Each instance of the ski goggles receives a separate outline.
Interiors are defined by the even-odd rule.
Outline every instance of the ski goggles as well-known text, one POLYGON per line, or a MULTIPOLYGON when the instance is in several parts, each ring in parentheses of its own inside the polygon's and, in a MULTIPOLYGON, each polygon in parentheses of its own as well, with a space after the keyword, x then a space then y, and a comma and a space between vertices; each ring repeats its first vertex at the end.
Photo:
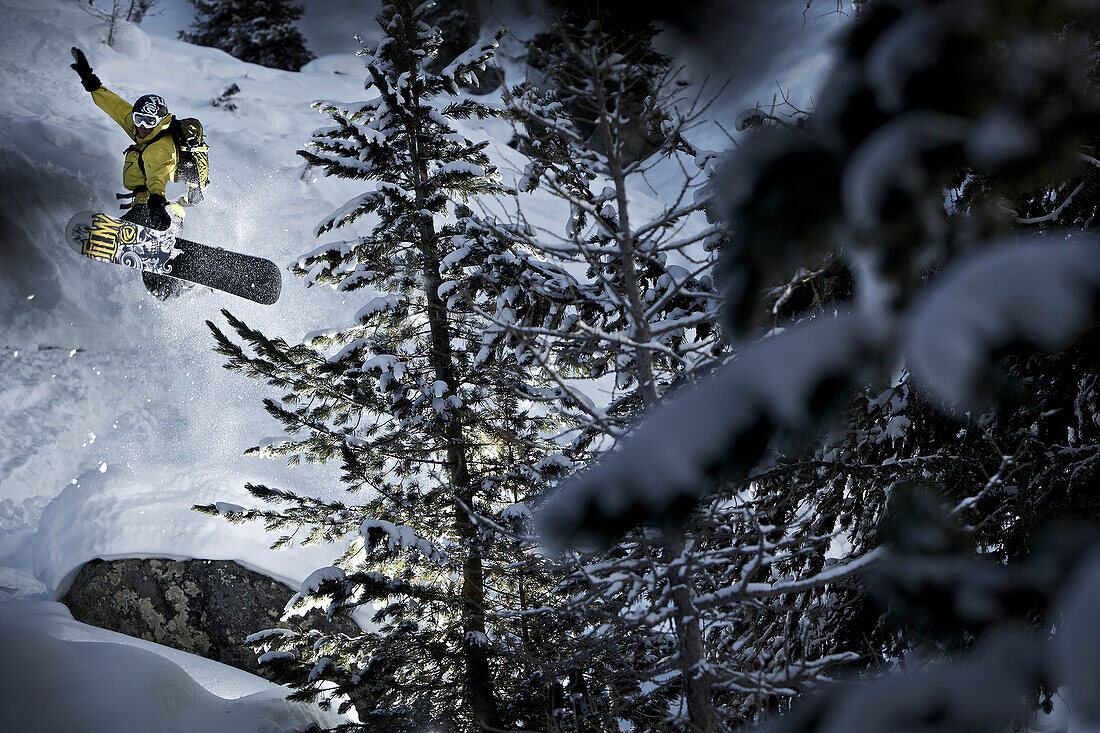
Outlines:
POLYGON ((156 126, 163 118, 155 115, 138 112, 132 112, 132 118, 136 126, 151 128, 156 126))

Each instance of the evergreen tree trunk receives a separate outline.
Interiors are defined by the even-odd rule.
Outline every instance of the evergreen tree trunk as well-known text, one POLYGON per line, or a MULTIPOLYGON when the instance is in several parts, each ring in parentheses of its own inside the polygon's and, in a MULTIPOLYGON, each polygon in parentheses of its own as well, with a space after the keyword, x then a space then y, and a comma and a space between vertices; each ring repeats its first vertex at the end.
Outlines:
MULTIPOLYGON (((477 530, 467 512, 467 507, 473 507, 473 493, 471 489, 462 424, 457 416, 448 420, 445 428, 447 447, 447 472, 453 488, 461 502, 454 501, 455 522, 465 547, 462 569, 462 586, 461 590, 467 702, 480 726, 486 729, 501 729, 502 725, 496 704, 488 659, 483 642, 486 637, 484 571, 477 530)), ((451 346, 451 334, 447 323, 445 306, 438 294, 440 283, 438 256, 426 251, 424 280, 427 292, 428 315, 434 366, 437 379, 447 384, 449 392, 455 388, 451 346)), ((426 234, 427 250, 434 237, 430 225, 426 234)))
MULTIPOLYGON (((479 726, 487 731, 503 727, 496 703, 488 658, 484 644, 486 638, 484 569, 477 530, 466 509, 473 507, 473 497, 466 453, 466 443, 460 416, 452 412, 443 427, 446 446, 446 467, 451 486, 457 497, 453 505, 456 527, 464 545, 461 592, 465 686, 468 704, 479 726)), ((438 292, 442 281, 440 273, 440 254, 436 245, 437 235, 431 221, 425 221, 419 227, 424 265, 423 277, 431 344, 431 361, 436 380, 446 384, 449 393, 454 394, 457 389, 451 342, 452 334, 448 324, 446 307, 438 292)), ((419 184, 417 191, 418 205, 427 205, 423 186, 428 177, 427 166, 420 156, 419 130, 410 130, 409 138, 413 143, 412 154, 419 184)))
MULTIPOLYGON (((616 141, 608 155, 608 167, 614 184, 619 215, 619 230, 616 234, 622 256, 621 268, 625 286, 625 295, 633 326, 632 340, 642 345, 635 350, 637 376, 646 410, 656 407, 659 397, 652 352, 646 345, 652 338, 636 262, 636 249, 629 218, 629 207, 626 177, 622 164, 620 136, 612 132, 610 114, 605 112, 600 115, 600 127, 607 140, 616 141)), ((687 705, 692 733, 708 733, 713 730, 714 721, 709 684, 703 669, 705 658, 699 615, 694 607, 691 576, 682 565, 676 564, 676 572, 669 576, 674 604, 674 621, 677 632, 681 678, 687 705)), ((665 545, 669 557, 673 562, 684 554, 684 534, 678 530, 666 530, 665 545)), ((602 95, 603 84, 598 84, 601 109, 608 110, 613 102, 602 95)))
MULTIPOLYGON (((689 721, 692 733, 711 733, 714 724, 709 683, 703 669, 705 658, 700 620, 694 605, 691 575, 682 564, 677 564, 668 579, 674 604, 674 621, 677 633, 681 679, 687 704, 689 721)), ((649 343, 651 336, 636 266, 625 205, 625 179, 614 153, 611 157, 622 220, 619 240, 623 254, 623 273, 627 284, 626 295, 634 326, 633 339, 642 344, 649 343)), ((637 375, 646 410, 654 408, 659 398, 652 352, 643 346, 636 348, 637 375)), ((665 529, 665 547, 670 561, 674 562, 683 556, 685 545, 683 533, 679 530, 665 529)))
POLYGON ((605 97, 602 83, 597 85, 602 112, 599 118, 599 126, 607 141, 613 141, 607 158, 609 170, 615 189, 619 220, 616 234, 622 258, 620 265, 625 287, 624 292, 633 327, 632 340, 643 345, 636 348, 637 376, 645 405, 652 408, 657 402, 659 397, 652 356, 644 344, 648 344, 652 337, 646 312, 642 288, 637 270, 635 244, 630 227, 628 195, 626 177, 621 160, 622 146, 619 136, 612 131, 608 105, 614 102, 605 97))
POLYGON ((683 560, 686 545, 683 533, 679 531, 667 530, 665 540, 666 551, 675 571, 670 574, 669 581, 672 585, 671 593, 674 603, 674 615, 680 658, 680 668, 691 733, 709 733, 714 730, 714 713, 712 705, 709 679, 704 668, 705 656, 699 610, 695 607, 692 589, 692 574, 679 560, 683 560))

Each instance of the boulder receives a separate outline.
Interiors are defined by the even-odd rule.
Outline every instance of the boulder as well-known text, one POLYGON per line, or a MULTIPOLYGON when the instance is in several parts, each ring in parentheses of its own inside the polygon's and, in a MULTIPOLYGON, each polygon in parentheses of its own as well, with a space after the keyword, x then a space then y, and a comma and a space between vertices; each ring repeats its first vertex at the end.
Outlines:
MULTIPOLYGON (((146 559, 128 559, 105 561, 97 559, 83 565, 62 601, 78 621, 186 651, 266 677, 265 669, 257 663, 255 653, 243 642, 247 636, 263 629, 289 626, 279 621, 284 607, 295 591, 286 585, 231 561, 146 559)), ((329 622, 320 613, 295 620, 296 626, 352 634, 359 634, 358 626, 347 620, 329 622)))

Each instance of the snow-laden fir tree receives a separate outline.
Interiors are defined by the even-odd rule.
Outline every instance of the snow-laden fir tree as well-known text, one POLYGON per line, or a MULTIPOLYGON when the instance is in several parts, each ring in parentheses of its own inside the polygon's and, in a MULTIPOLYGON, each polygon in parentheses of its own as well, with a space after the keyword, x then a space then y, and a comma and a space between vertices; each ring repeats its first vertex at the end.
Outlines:
POLYGON ((316 234, 367 221, 370 233, 322 246, 300 259, 297 270, 313 282, 364 295, 354 322, 299 346, 268 338, 226 314, 244 346, 211 325, 230 366, 285 391, 284 401, 267 400, 266 408, 286 426, 288 440, 259 452, 312 461, 342 460, 344 485, 361 499, 334 503, 259 485, 249 489, 274 507, 227 512, 230 520, 264 520, 271 529, 294 531, 313 541, 352 540, 345 556, 307 579, 292 606, 323 605, 333 614, 369 605, 376 628, 353 638, 278 630, 258 634, 252 641, 266 651, 264 659, 297 689, 295 699, 338 697, 355 705, 364 731, 529 729, 542 726, 549 686, 538 656, 553 654, 560 628, 523 615, 525 605, 545 607, 547 581, 520 541, 529 496, 569 464, 550 437, 557 419, 529 397, 542 389, 515 355, 484 336, 493 324, 456 299, 453 270, 469 255, 466 204, 474 197, 501 191, 484 147, 457 132, 456 121, 491 114, 483 105, 457 97, 457 86, 491 57, 493 44, 469 50, 437 74, 425 70, 441 43, 440 31, 423 21, 430 3, 390 0, 378 18, 383 38, 367 55, 367 102, 316 102, 331 124, 316 131, 303 157, 326 173, 373 184, 321 222, 316 234))
POLYGON ((306 48, 305 39, 294 24, 303 14, 303 7, 288 0, 189 0, 196 8, 196 17, 192 25, 193 30, 180 32, 180 39, 193 44, 218 48, 241 60, 273 68, 296 71, 316 56, 306 48))
MULTIPOLYGON (((737 200, 735 229, 743 234, 730 252, 735 284, 771 284, 756 277, 792 279, 775 290, 769 321, 780 313, 820 319, 820 302, 810 306, 804 292, 828 293, 862 264, 880 266, 887 287, 865 280, 854 289, 866 309, 911 304, 914 294, 961 252, 1005 246, 991 235, 1020 227, 1069 225, 1087 231, 1096 207, 1095 118, 1095 84, 1081 70, 1096 66, 1096 11, 1053 2, 1040 13, 1012 16, 994 3, 973 2, 902 11, 871 5, 852 31, 818 109, 801 131, 765 131, 745 147, 726 200, 737 200), (901 61, 899 42, 907 48, 965 48, 965 54, 918 54, 916 67, 901 61), (815 192, 836 191, 832 201, 815 192), (817 212, 796 219, 793 212, 817 212)), ((1011 565, 1040 550, 1049 523, 1056 518, 1097 521, 1083 488, 1096 480, 1097 374, 1093 357, 1096 329, 1063 353, 1043 354, 1013 339, 1046 343, 1072 319, 1054 309, 1024 338, 1003 333, 1028 319, 991 308, 983 299, 1018 303, 1045 292, 1058 299, 1081 297, 1070 280, 1025 287, 1019 275, 999 276, 992 270, 958 293, 957 305, 929 320, 921 350, 907 336, 901 363, 920 370, 919 377, 896 366, 897 351, 879 351, 889 373, 875 373, 850 396, 841 426, 833 422, 804 453, 789 450, 743 481, 746 491, 781 515, 794 507, 812 517, 815 535, 843 538, 832 545, 804 545, 798 559, 784 568, 795 580, 811 576, 838 558, 865 558, 890 537, 889 506, 916 490, 937 495, 956 537, 950 551, 1011 565), (987 374, 946 395, 931 376, 924 350, 939 339, 987 374), (947 415, 944 401, 965 401, 972 410, 947 415)), ((859 667, 921 651, 938 655, 975 643, 992 625, 1009 618, 1037 623, 1050 594, 1030 591, 979 608, 967 597, 976 590, 958 574, 919 568, 926 558, 882 573, 874 596, 865 587, 812 589, 791 600, 791 613, 830 633, 818 637, 826 653, 861 655, 859 667), (890 589, 889 614, 882 609, 883 586, 890 589)), ((1071 244, 1079 232, 1051 230, 1045 265, 1055 266, 1059 242, 1071 244)), ((734 320, 747 319, 757 294, 750 289, 734 295, 734 320)), ((936 367, 946 373, 957 363, 947 359, 936 367)), ((1030 315, 1043 311, 1037 303, 1020 310, 1030 315)), ((920 319, 908 314, 899 332, 920 319)))
MULTIPOLYGON (((729 356, 719 338, 711 253, 726 233, 699 215, 705 201, 700 192, 713 156, 686 139, 708 105, 701 94, 688 98, 669 65, 647 49, 652 32, 628 37, 603 31, 599 23, 560 27, 552 73, 560 87, 547 95, 530 88, 515 89, 511 109, 520 124, 521 147, 534 153, 521 187, 543 187, 568 204, 572 216, 563 234, 532 228, 520 213, 509 229, 489 221, 488 229, 508 232, 532 255, 509 275, 526 285, 497 322, 503 332, 525 345, 544 369, 559 376, 555 405, 579 423, 575 445, 593 456, 609 450, 668 395, 687 386, 729 356), (680 182, 659 210, 640 219, 632 199, 646 188, 649 175, 680 182), (610 386, 606 404, 596 405, 565 380, 596 378, 610 386), (652 155, 638 152, 640 126, 652 155)), ((845 572, 803 576, 801 585, 788 583, 787 568, 807 547, 829 545, 802 512, 782 514, 741 494, 740 487, 714 483, 715 499, 690 511, 690 503, 669 514, 668 522, 635 528, 605 553, 574 557, 569 576, 560 588, 565 609, 584 618, 592 632, 579 641, 577 659, 595 660, 619 650, 630 652, 615 661, 647 684, 629 699, 635 726, 698 731, 728 729, 748 719, 777 694, 787 695, 821 678, 831 665, 853 658, 850 654, 830 654, 812 637, 813 621, 795 625, 800 648, 791 648, 791 614, 771 611, 763 598, 782 608, 794 593, 844 579, 845 572), (731 633, 731 618, 750 621, 750 633, 731 633), (634 644, 607 648, 605 638, 637 639, 634 644)))

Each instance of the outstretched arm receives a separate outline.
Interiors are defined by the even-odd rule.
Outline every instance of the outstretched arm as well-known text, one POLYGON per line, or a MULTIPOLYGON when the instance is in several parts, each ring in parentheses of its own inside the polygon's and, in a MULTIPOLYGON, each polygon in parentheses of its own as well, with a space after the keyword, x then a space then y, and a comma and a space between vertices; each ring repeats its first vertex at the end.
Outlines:
POLYGON ((79 48, 73 47, 71 52, 75 62, 71 66, 78 74, 85 89, 92 94, 92 98, 96 105, 105 111, 132 139, 136 139, 136 128, 131 118, 132 105, 103 86, 101 81, 93 72, 84 54, 79 48))
POLYGON ((132 139, 136 140, 137 130, 132 118, 132 104, 124 100, 116 94, 102 85, 92 93, 92 99, 96 105, 105 111, 132 139))

